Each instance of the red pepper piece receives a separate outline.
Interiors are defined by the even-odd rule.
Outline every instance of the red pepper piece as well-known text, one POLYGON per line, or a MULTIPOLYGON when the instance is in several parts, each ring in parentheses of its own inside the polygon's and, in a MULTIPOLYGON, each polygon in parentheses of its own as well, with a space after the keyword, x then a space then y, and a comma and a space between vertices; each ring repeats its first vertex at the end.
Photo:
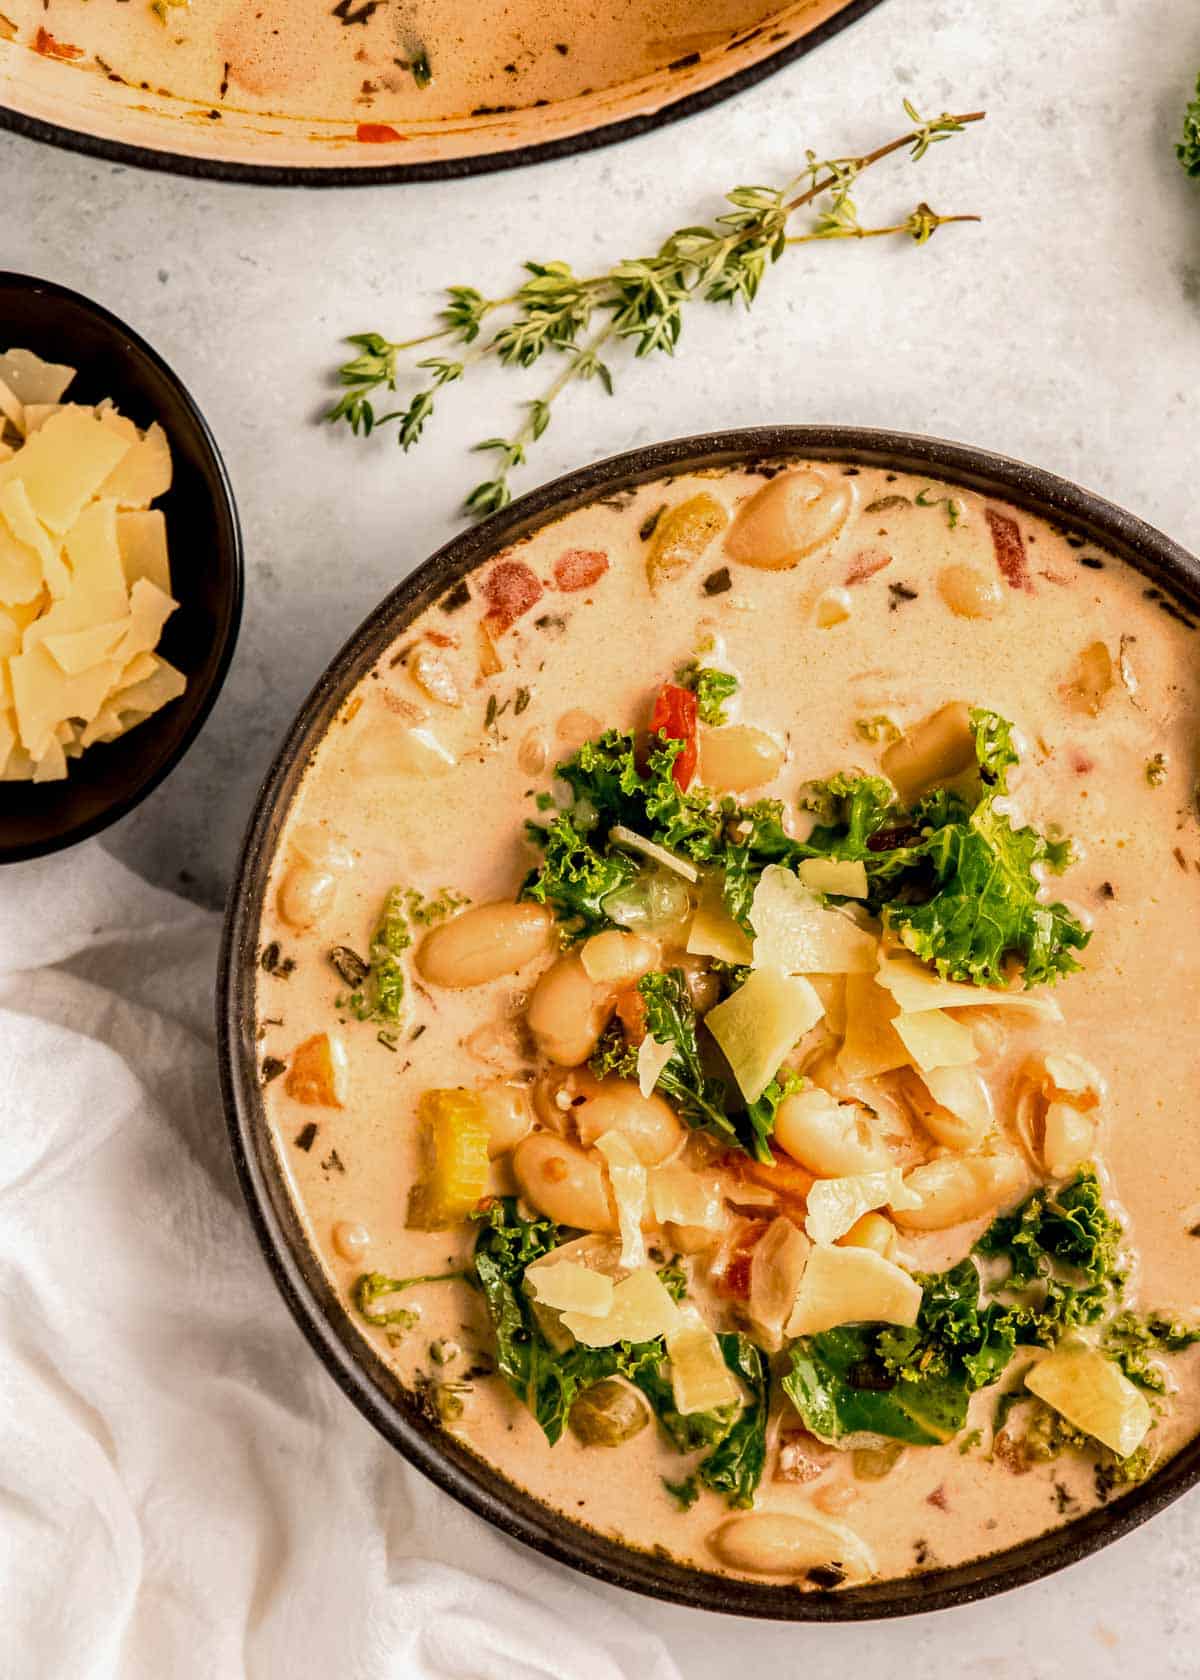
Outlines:
POLYGON ((33 42, 34 50, 41 55, 67 61, 76 60, 84 56, 84 48, 60 41, 43 27, 39 26, 33 42))
POLYGON ((845 585, 849 587, 867 580, 891 564, 894 556, 879 549, 864 549, 854 556, 848 568, 845 579, 845 585))
POLYGON ((1017 522, 1008 515, 988 506, 985 513, 991 532, 996 560, 999 570, 1011 588, 1032 593, 1034 589, 1021 532, 1017 522))
POLYGON ((730 1248, 724 1267, 714 1280, 722 1294, 728 1297, 744 1301, 749 1298, 750 1276, 754 1249, 769 1227, 769 1221, 754 1221, 747 1224, 738 1234, 730 1248))
POLYGON ((589 587, 596 583, 609 567, 609 559, 606 552, 593 550, 571 549, 562 554, 554 564, 554 577, 557 588, 563 592, 575 592, 589 587))
POLYGON ((529 566, 519 561, 501 561, 492 568, 483 581, 482 590, 489 609, 485 620, 492 635, 501 634, 509 629, 516 619, 528 611, 541 597, 544 591, 542 584, 529 566))
POLYGON ((682 793, 686 791, 695 773, 698 758, 697 735, 697 697, 693 691, 671 683, 663 685, 656 699, 650 721, 650 731, 684 743, 683 748, 674 761, 672 774, 675 784, 682 793))
POLYGON ((357 125, 355 139, 361 143, 386 143, 404 140, 404 136, 388 123, 361 123, 357 125))

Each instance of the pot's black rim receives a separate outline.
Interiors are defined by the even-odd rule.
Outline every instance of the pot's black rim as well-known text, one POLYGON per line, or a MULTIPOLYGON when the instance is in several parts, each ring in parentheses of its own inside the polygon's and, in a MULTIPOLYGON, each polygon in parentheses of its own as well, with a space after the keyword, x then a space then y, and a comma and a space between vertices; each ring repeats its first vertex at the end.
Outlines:
POLYGON ((306 700, 262 785, 240 855, 225 923, 217 990, 217 1028, 222 1089, 236 1170, 269 1268, 294 1318, 338 1385, 389 1442, 436 1484, 505 1533, 604 1582, 691 1607, 765 1619, 827 1622, 877 1619, 954 1607, 1031 1582, 1078 1561, 1133 1529, 1200 1480, 1200 1441, 1194 1441, 1145 1483, 1072 1524, 971 1564, 838 1592, 809 1592, 705 1573, 624 1546, 538 1504, 454 1439, 422 1418, 335 1298, 306 1243, 270 1141, 258 1084, 253 1031, 258 925, 273 843, 315 745, 355 680, 369 670, 406 622, 498 550, 595 497, 683 472, 792 457, 921 473, 991 494, 1051 519, 1122 558, 1191 612, 1200 609, 1200 561, 1146 523, 1097 496, 1047 472, 980 449, 908 434, 830 426, 780 426, 681 439, 607 459, 537 489, 436 552, 373 611, 341 650, 306 700))
POLYGON ((91 135, 0 105, 0 129, 109 162, 202 179, 262 186, 342 187, 445 181, 546 162, 616 144, 705 110, 757 84, 814 49, 882 4, 884 0, 852 0, 843 10, 794 42, 702 89, 639 115, 601 125, 578 134, 498 152, 408 164, 329 168, 254 164, 196 157, 91 135))
POLYGON ((244 596, 244 555, 242 534, 232 484, 217 442, 205 417, 180 377, 151 345, 116 314, 82 294, 52 281, 11 271, 0 271, 0 297, 4 291, 35 291, 71 304, 105 325, 118 338, 123 338, 151 363, 174 392, 193 423, 210 459, 211 469, 229 520, 229 559, 231 571, 228 618, 221 654, 201 703, 173 749, 141 783, 88 819, 69 825, 51 838, 28 845, 3 845, 0 849, 0 864, 24 862, 64 850, 98 834, 131 812, 171 774, 190 748, 210 714, 223 687, 233 657, 240 630, 244 596))

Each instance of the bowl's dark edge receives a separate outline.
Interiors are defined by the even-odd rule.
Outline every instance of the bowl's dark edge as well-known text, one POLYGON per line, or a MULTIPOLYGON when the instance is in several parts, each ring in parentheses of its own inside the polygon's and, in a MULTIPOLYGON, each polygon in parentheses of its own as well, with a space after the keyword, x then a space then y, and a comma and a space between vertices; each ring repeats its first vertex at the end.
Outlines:
POLYGON ((204 416, 181 379, 149 343, 112 312, 83 295, 51 281, 10 271, 0 271, 0 297, 7 288, 36 289, 69 302, 105 323, 149 360, 177 394, 182 406, 189 414, 208 453, 227 516, 233 581, 222 654, 204 700, 184 734, 151 775, 126 796, 89 819, 66 828, 52 839, 27 846, 0 846, 0 863, 15 863, 46 856, 89 838, 121 819, 153 792, 177 766, 207 720, 223 686, 234 654, 242 617, 244 592, 244 553, 240 523, 230 478, 214 436, 204 416))
POLYGON ((457 1440, 424 1421, 338 1301, 309 1249, 275 1155, 257 1081, 253 1018, 258 926, 272 846, 314 746, 354 680, 369 669, 405 622, 493 553, 595 496, 678 473, 787 456, 883 466, 931 475, 993 494, 1065 525, 1129 562, 1192 609, 1200 607, 1200 561, 1151 527, 1088 491, 1016 461, 950 442, 876 430, 805 426, 765 428, 683 439, 607 459, 537 489, 477 528, 464 532, 424 563, 368 616, 317 683, 284 741, 260 791, 237 867, 224 929, 217 992, 217 1026, 222 1090, 236 1168, 269 1269, 299 1326, 342 1390, 385 1437, 434 1482, 510 1536, 608 1583, 688 1606, 762 1618, 827 1622, 892 1617, 961 1605, 1038 1579, 1075 1562, 1135 1527, 1200 1480, 1200 1441, 1191 1443, 1147 1482, 1067 1527, 970 1564, 839 1592, 810 1592, 709 1574, 621 1545, 535 1502, 457 1440))
POLYGON ((882 4, 884 0, 853 0, 845 9, 793 43, 703 89, 638 116, 599 125, 580 134, 497 152, 410 164, 330 168, 249 164, 203 158, 92 136, 0 105, 0 129, 110 162, 204 179, 263 186, 341 187, 443 181, 545 162, 619 143, 707 109, 747 89, 805 55, 882 4))

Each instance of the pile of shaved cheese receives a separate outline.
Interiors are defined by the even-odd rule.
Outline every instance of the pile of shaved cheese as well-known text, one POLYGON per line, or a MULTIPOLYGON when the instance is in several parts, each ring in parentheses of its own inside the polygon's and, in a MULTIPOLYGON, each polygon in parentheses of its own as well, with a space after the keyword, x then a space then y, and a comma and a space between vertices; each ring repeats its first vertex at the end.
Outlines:
POLYGON ((69 761, 97 742, 112 741, 182 694, 187 683, 182 673, 154 652, 173 609, 164 515, 150 504, 171 487, 172 463, 166 435, 156 422, 144 433, 106 401, 95 407, 61 402, 75 370, 44 362, 25 349, 0 352, 0 780, 46 782, 66 778, 69 761))

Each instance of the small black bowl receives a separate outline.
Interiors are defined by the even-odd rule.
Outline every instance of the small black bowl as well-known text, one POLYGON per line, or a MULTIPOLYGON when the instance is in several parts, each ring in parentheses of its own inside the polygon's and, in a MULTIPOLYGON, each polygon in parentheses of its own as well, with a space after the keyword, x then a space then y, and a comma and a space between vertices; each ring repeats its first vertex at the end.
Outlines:
POLYGON ((50 281, 0 271, 0 349, 20 347, 79 370, 64 399, 93 403, 110 397, 122 413, 145 429, 156 419, 167 433, 175 469, 171 490, 157 502, 166 518, 173 592, 180 606, 167 622, 158 651, 187 676, 185 693, 114 742, 94 745, 70 763, 67 780, 41 784, 0 782, 0 864, 44 855, 90 837, 127 813, 173 769, 194 739, 214 703, 230 663, 241 618, 243 579, 241 536, 229 478, 208 426, 180 380, 146 342, 104 308, 50 281))

